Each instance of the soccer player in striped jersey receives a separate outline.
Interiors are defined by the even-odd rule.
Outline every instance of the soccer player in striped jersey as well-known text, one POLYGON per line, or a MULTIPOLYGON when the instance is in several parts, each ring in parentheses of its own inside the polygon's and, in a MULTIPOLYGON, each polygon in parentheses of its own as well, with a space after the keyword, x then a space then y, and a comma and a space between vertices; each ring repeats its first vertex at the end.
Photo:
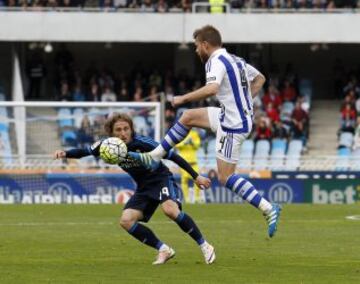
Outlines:
MULTIPOLYGON (((147 227, 139 222, 148 222, 151 218, 158 206, 160 205, 164 213, 171 219, 198 244, 203 254, 206 263, 211 265, 215 260, 215 252, 214 247, 207 242, 200 231, 198 227, 191 217, 182 211, 181 202, 179 198, 179 189, 170 170, 161 162, 156 170, 152 171, 146 168, 138 161, 128 157, 119 163, 119 166, 131 176, 137 184, 137 188, 134 195, 128 201, 125 206, 120 219, 120 224, 128 233, 141 242, 158 250, 158 255, 154 265, 163 264, 175 256, 175 251, 163 242, 147 227)), ((133 120, 127 115, 116 113, 107 119, 105 125, 105 129, 109 137, 117 137, 123 140, 126 144, 129 151, 144 152, 154 149, 158 144, 149 137, 138 135, 134 132, 133 120)), ((199 175, 183 158, 172 151, 169 151, 165 158, 171 160, 189 173, 200 188, 208 188, 210 185, 210 180, 199 175)), ((84 149, 57 150, 54 154, 54 159, 65 158, 79 158, 91 155, 98 157, 101 144, 102 141, 97 141, 92 146, 84 149)))
POLYGON ((220 108, 213 107, 201 108, 186 110, 174 126, 168 132, 159 146, 152 151, 144 154, 132 153, 128 154, 139 160, 147 167, 153 169, 157 167, 159 162, 172 148, 186 137, 192 127, 197 127, 210 129, 216 133, 216 153, 219 178, 221 183, 227 188, 238 194, 252 205, 262 211, 268 223, 268 236, 273 237, 277 229, 281 209, 279 205, 269 203, 265 198, 261 197, 253 185, 247 180, 235 173, 236 165, 239 159, 240 147, 244 140, 248 137, 252 130, 253 104, 253 99, 261 89, 265 81, 265 77, 256 69, 239 57, 229 53, 222 46, 221 36, 218 30, 212 26, 207 25, 195 31, 193 35, 195 42, 196 52, 205 65, 206 77, 206 85, 201 88, 183 95, 174 97, 173 102, 174 107, 187 103, 202 100, 216 95, 220 103, 220 108))

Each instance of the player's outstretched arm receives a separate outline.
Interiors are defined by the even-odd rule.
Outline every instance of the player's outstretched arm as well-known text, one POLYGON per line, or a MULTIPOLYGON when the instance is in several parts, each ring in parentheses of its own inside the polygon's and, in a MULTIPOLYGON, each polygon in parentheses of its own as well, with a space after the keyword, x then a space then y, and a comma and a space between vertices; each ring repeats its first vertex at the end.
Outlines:
POLYGON ((210 179, 207 178, 199 175, 191 166, 190 164, 179 155, 175 153, 172 153, 171 157, 168 158, 168 159, 173 161, 174 162, 180 167, 190 174, 194 180, 194 181, 200 188, 204 189, 209 188, 211 183, 210 179))
POLYGON ((59 159, 67 158, 66 157, 66 152, 63 150, 56 150, 53 154, 53 158, 54 160, 59 159))
POLYGON ((253 98, 257 96, 258 93, 262 88, 266 80, 265 76, 260 73, 251 81, 250 85, 251 91, 251 93, 253 98))
POLYGON ((191 102, 198 101, 208 98, 208 97, 216 95, 219 89, 219 85, 216 83, 212 83, 204 86, 194 91, 188 93, 181 96, 175 96, 172 103, 174 107, 180 106, 180 105, 191 102))
POLYGON ((88 149, 82 149, 74 148, 76 149, 71 149, 66 151, 62 150, 56 150, 53 154, 53 158, 56 159, 70 158, 79 159, 86 156, 92 155, 92 153, 90 153, 88 149))

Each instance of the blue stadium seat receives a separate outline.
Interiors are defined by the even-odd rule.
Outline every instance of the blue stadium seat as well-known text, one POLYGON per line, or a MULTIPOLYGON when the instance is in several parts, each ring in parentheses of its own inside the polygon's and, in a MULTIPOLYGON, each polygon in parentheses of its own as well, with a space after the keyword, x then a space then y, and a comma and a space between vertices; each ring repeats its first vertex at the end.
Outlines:
POLYGON ((274 139, 272 142, 272 146, 269 165, 272 170, 280 170, 284 169, 284 161, 286 149, 286 140, 282 139, 274 139))
POLYGON ((252 165, 252 160, 254 149, 254 141, 250 139, 246 140, 245 140, 241 146, 239 161, 239 167, 243 169, 251 169, 252 165))
POLYGON ((343 147, 345 148, 340 148, 337 153, 338 155, 336 162, 335 169, 337 171, 345 171, 349 170, 350 162, 350 157, 351 151, 349 148, 343 147))
POLYGON ((267 168, 268 166, 268 159, 270 151, 270 142, 267 140, 258 140, 255 147, 254 162, 254 169, 258 170, 262 170, 267 168))
POLYGON ((360 148, 356 149, 351 153, 350 162, 351 166, 351 169, 355 171, 360 171, 360 149, 358 149, 360 148))
POLYGON ((303 141, 301 140, 295 139, 290 141, 288 149, 287 156, 296 157, 302 156, 301 155, 301 154, 303 147, 303 141))
POLYGON ((59 125, 61 128, 66 127, 73 127, 73 121, 71 111, 69 108, 60 108, 58 111, 58 115, 59 125))
POLYGON ((81 128, 81 123, 83 119, 84 115, 84 110, 81 108, 76 108, 73 113, 74 117, 74 126, 79 129, 81 128))
POLYGON ((93 107, 89 109, 88 113, 87 113, 91 124, 93 125, 96 117, 99 115, 101 115, 101 112, 99 108, 98 108, 93 107))
POLYGON ((303 142, 300 140, 295 139, 290 141, 286 157, 285 165, 285 169, 288 170, 296 170, 299 168, 300 164, 300 160, 301 154, 303 147, 303 142))
POLYGON ((352 133, 348 132, 343 132, 340 134, 339 141, 339 146, 342 147, 346 147, 351 148, 353 143, 353 139, 354 135, 352 133))
POLYGON ((272 141, 271 154, 285 154, 286 148, 286 140, 284 139, 273 139, 272 141))
POLYGON ((206 155, 207 166, 211 167, 212 168, 216 168, 216 149, 215 151, 216 140, 215 138, 211 138, 208 143, 207 148, 207 157, 206 155))

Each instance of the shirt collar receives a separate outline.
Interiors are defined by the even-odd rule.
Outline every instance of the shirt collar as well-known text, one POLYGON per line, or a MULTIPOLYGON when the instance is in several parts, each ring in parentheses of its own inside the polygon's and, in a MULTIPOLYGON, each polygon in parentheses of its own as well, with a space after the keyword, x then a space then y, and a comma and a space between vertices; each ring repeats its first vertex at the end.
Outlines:
POLYGON ((225 51, 227 50, 224 48, 220 48, 216 50, 210 55, 210 56, 208 60, 208 62, 215 56, 220 54, 224 52, 225 51))

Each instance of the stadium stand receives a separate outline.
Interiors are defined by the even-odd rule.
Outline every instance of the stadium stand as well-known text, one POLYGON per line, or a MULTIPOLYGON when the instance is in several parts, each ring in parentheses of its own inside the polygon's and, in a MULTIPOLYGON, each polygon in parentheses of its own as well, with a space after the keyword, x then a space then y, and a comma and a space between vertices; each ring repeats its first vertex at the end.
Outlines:
MULTIPOLYGON (((82 9, 92 7, 97 7, 108 12, 113 11, 124 10, 138 12, 155 12, 159 13, 174 12, 188 12, 192 10, 192 3, 206 3, 209 1, 174 1, 156 0, 158 1, 144 0, 141 1, 137 0, 102 0, 98 1, 84 0, 47 0, 41 1, 37 0, 27 1, 4 1, 0 1, 0 6, 15 7, 20 7, 27 10, 34 9, 75 9, 73 8, 82 9)), ((287 1, 283 0, 279 1, 264 1, 246 0, 242 1, 236 0, 231 0, 227 1, 224 1, 229 3, 232 12, 238 12, 249 9, 292 9, 298 10, 311 9, 316 9, 324 11, 330 11, 336 8, 345 9, 353 9, 359 6, 359 0, 353 0, 347 1, 343 0, 335 1, 331 0, 321 1, 287 1)), ((210 5, 198 11, 211 11, 210 5)), ((217 14, 223 10, 216 10, 217 14)))

